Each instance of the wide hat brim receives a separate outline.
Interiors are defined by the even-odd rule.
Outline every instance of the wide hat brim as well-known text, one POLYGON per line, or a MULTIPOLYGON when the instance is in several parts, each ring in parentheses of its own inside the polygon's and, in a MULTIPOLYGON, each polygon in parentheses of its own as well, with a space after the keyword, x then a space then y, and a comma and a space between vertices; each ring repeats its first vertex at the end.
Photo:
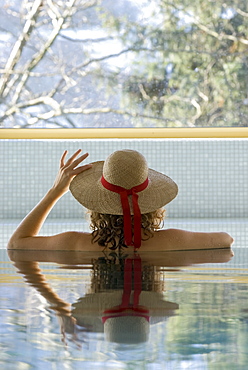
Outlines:
MULTIPOLYGON (((81 298, 76 302, 72 304, 72 316, 75 317, 79 326, 91 327, 92 332, 104 332, 104 326, 102 322, 102 317, 104 311, 120 304, 122 300, 123 290, 115 290, 111 291, 89 294, 81 298)), ((177 303, 163 300, 163 294, 156 292, 142 291, 139 298, 139 304, 145 307, 149 310, 150 324, 154 324, 163 321, 167 318, 175 315, 179 307, 177 303)))
MULTIPOLYGON (((91 168, 75 176, 70 185, 70 191, 77 201, 89 210, 104 214, 109 214, 122 215, 123 213, 120 199, 120 195, 104 188, 101 182, 103 171, 104 160, 92 163, 92 168, 91 168)), ((139 198, 138 201, 141 213, 142 214, 148 213, 156 210, 164 206, 173 200, 176 196, 178 192, 178 188, 175 182, 169 177, 161 173, 151 169, 148 169, 148 176, 149 182, 147 187, 142 191, 138 193, 139 198)), ((129 196, 129 201, 131 214, 133 214, 133 210, 131 196, 129 196)))

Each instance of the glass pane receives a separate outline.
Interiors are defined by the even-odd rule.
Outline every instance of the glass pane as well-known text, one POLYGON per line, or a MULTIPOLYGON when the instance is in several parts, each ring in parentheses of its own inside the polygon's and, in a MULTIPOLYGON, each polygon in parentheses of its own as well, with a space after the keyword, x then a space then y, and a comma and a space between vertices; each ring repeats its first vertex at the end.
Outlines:
POLYGON ((1 53, 0 64, 1 73, 0 84, 1 102, 0 119, 2 128, 103 127, 200 127, 247 126, 248 86, 248 56, 247 52, 248 6, 246 0, 195 0, 175 0, 171 2, 162 0, 116 1, 79 0, 57 1, 5 0, 1 9, 0 48, 1 53))

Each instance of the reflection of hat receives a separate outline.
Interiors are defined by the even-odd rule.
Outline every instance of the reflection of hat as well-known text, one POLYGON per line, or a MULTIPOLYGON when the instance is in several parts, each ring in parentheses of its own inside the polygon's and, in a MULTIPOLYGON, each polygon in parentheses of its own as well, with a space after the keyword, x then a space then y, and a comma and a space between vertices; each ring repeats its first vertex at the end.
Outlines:
MULTIPOLYGON (((77 201, 90 210, 105 214, 124 215, 124 231, 125 229, 125 223, 131 234, 131 227, 126 224, 129 222, 130 215, 136 216, 154 211, 162 207, 171 201, 176 197, 178 190, 177 186, 171 178, 161 173, 148 168, 147 163, 143 155, 136 151, 132 150, 120 150, 111 154, 104 162, 102 161, 93 163, 91 168, 77 175, 72 181, 70 185, 70 191, 77 201)), ((126 245, 132 245, 129 238, 126 245)), ((125 231, 125 239, 129 237, 125 231)))
POLYGON ((116 318, 110 318, 105 322, 104 327, 105 337, 107 341, 112 342, 118 343, 129 344, 142 343, 148 341, 149 338, 150 326, 149 322, 143 317, 131 316, 124 316, 116 318))
POLYGON ((149 324, 157 321, 162 317, 171 316, 178 307, 175 303, 163 301, 161 293, 141 291, 141 259, 136 255, 133 259, 129 258, 125 259, 124 282, 124 286, 123 290, 119 290, 92 294, 87 295, 72 305, 73 307, 72 314, 76 319, 79 326, 87 326, 91 325, 93 331, 104 331, 107 340, 120 343, 140 343, 148 340, 149 332, 149 324))
MULTIPOLYGON (((88 294, 81 298, 76 302, 72 304, 72 316, 76 318, 77 324, 83 327, 90 327, 92 332, 105 332, 106 339, 113 338, 115 334, 107 334, 106 330, 113 330, 118 325, 114 323, 122 317, 114 318, 113 321, 110 317, 104 324, 102 318, 105 314, 103 312, 115 306, 117 306, 122 302, 123 290, 113 290, 104 292, 88 294)), ((149 327, 149 323, 152 325, 165 320, 168 317, 175 315, 175 311, 179 307, 177 303, 163 300, 163 294, 157 292, 141 291, 139 298, 139 304, 145 307, 149 312, 149 322, 144 318, 140 318, 137 316, 133 316, 133 320, 143 326, 140 336, 145 335, 144 333, 147 329, 144 327, 149 327), (143 324, 144 320, 146 324, 143 324)), ((123 316, 122 322, 119 327, 124 326, 124 321, 128 320, 128 316, 123 316)), ((127 333, 134 326, 126 326, 127 333)), ((133 291, 131 295, 131 300, 133 300, 133 291)))

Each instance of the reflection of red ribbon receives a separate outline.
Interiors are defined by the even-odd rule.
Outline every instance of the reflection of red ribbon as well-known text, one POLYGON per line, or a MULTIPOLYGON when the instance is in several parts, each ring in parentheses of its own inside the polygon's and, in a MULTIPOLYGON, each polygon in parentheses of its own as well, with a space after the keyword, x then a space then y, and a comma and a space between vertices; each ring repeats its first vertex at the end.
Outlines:
POLYGON ((134 258, 128 258, 125 260, 124 275, 124 287, 122 297, 122 301, 120 305, 104 311, 105 316, 102 317, 102 322, 105 323, 107 319, 112 318, 124 316, 135 316, 144 317, 149 323, 149 310, 145 307, 139 305, 139 297, 142 290, 142 275, 141 260, 139 256, 135 256, 134 258), (130 299, 132 288, 132 270, 134 270, 134 283, 133 290, 134 288, 133 304, 130 303, 130 299), (134 261, 134 266, 132 265, 134 261))
POLYGON ((109 183, 102 175, 101 181, 102 185, 107 189, 116 193, 120 194, 121 202, 123 211, 124 223, 124 232, 125 244, 128 246, 133 246, 138 249, 141 245, 141 214, 138 202, 138 195, 137 193, 145 189, 148 185, 148 178, 141 184, 130 189, 125 189, 125 188, 109 183), (132 195, 132 199, 134 216, 134 241, 132 241, 132 226, 130 208, 128 198, 129 195, 132 195))

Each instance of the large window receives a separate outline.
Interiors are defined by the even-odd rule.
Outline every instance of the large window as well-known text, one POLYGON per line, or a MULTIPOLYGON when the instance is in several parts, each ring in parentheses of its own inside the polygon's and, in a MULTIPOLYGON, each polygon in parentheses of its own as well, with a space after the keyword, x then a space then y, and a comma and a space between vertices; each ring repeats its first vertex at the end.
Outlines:
POLYGON ((0 48, 0 92, 1 96, 0 127, 5 128, 142 127, 234 127, 247 126, 248 108, 248 6, 246 0, 175 0, 171 1, 159 0, 120 1, 104 0, 70 0, 66 1, 52 0, 4 0, 1 7, 0 48))

